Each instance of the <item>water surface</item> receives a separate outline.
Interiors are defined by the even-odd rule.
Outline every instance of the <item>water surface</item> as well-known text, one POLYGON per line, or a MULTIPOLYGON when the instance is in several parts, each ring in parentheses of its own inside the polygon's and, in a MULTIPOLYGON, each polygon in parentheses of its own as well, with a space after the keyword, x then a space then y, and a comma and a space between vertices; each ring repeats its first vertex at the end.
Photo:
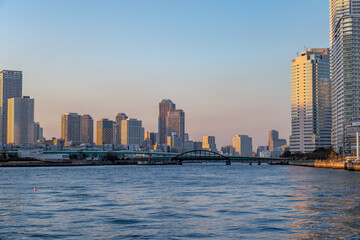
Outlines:
POLYGON ((360 173, 328 169, 321 169, 290 166, 280 166, 235 164, 228 166, 221 164, 186 164, 182 166, 111 166, 77 167, 11 168, 0 168, 0 239, 182 239, 292 239, 341 238, 360 239, 360 173))

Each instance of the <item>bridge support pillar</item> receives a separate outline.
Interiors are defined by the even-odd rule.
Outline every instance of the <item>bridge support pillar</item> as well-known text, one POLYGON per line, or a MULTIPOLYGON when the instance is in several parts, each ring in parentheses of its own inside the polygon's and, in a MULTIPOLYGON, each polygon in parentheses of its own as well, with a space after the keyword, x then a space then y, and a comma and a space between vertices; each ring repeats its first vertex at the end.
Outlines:
POLYGON ((177 163, 177 165, 183 165, 183 164, 182 160, 178 160, 177 163))
POLYGON ((230 160, 226 160, 226 165, 231 165, 231 161, 230 160))

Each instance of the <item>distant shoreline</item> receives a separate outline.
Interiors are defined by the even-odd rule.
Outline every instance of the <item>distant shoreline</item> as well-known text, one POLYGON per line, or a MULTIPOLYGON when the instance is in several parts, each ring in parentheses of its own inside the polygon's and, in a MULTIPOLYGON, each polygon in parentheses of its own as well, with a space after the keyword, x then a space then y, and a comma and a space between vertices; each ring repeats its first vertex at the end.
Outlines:
POLYGON ((53 167, 74 166, 93 166, 114 165, 137 165, 137 161, 132 160, 128 160, 124 161, 125 160, 118 161, 120 160, 110 161, 92 161, 76 160, 58 161, 60 162, 50 161, 42 161, 30 160, 32 161, 24 160, 13 160, 11 161, 0 161, 0 167, 53 167))
MULTIPOLYGON (((73 167, 80 166, 95 166, 118 165, 177 165, 176 162, 168 161, 170 162, 147 162, 147 159, 140 159, 112 160, 100 161, 78 160, 49 161, 31 160, 18 159, 16 160, 4 161, 0 161, 0 168, 13 167, 62 167, 69 166, 73 167)), ((287 160, 285 161, 269 161, 268 164, 271 165, 286 165, 307 167, 322 168, 326 168, 343 170, 356 171, 360 171, 360 164, 358 163, 342 161, 334 160, 287 160)), ((188 161, 184 161, 189 163, 193 161, 190 160, 188 161)))

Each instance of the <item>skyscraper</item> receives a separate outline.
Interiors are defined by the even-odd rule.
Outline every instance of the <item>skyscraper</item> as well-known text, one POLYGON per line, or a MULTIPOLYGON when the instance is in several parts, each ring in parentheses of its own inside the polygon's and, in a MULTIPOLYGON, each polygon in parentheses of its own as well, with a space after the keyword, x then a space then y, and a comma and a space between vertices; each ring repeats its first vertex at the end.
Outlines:
POLYGON ((215 140, 215 136, 203 136, 203 142, 202 147, 203 149, 216 152, 217 150, 215 140))
POLYGON ((35 122, 37 123, 34 123, 34 142, 41 141, 39 142, 43 142, 44 140, 43 133, 43 129, 44 128, 40 127, 40 123, 39 122, 35 122))
POLYGON ((142 126, 142 122, 141 120, 133 119, 125 119, 127 120, 122 120, 121 127, 121 140, 122 144, 129 145, 139 145, 139 147, 144 139, 144 129, 142 126))
POLYGON ((113 144, 114 139, 113 138, 113 126, 114 122, 106 118, 100 119, 102 120, 97 121, 96 136, 96 145, 102 145, 109 144, 113 144))
POLYGON ((120 138, 119 140, 118 135, 118 134, 120 130, 119 125, 115 120, 113 123, 113 145, 115 146, 119 146, 120 144, 120 142, 118 142, 122 139, 120 138))
POLYGON ((67 113, 63 115, 62 114, 61 123, 61 138, 66 142, 75 142, 80 143, 81 141, 81 116, 76 113, 67 113))
POLYGON ((166 144, 166 138, 167 134, 166 129, 166 120, 168 113, 170 110, 174 110, 176 107, 176 105, 169 99, 164 99, 159 103, 158 120, 158 139, 157 137, 158 144, 166 144))
POLYGON ((359 53, 360 49, 359 39, 360 31, 360 0, 330 0, 330 38, 331 60, 331 74, 332 112, 332 146, 335 151, 340 152, 344 149, 344 129, 347 122, 352 121, 352 119, 360 117, 360 57, 359 53))
POLYGON ((176 135, 180 137, 182 146, 182 148, 184 144, 185 126, 185 114, 183 110, 179 109, 173 109, 169 111, 167 116, 166 119, 166 136, 172 136, 175 131, 176 135))
POLYGON ((117 145, 121 145, 122 144, 121 139, 121 124, 122 120, 124 120, 128 119, 127 115, 124 113, 120 113, 116 115, 115 120, 115 121, 118 125, 116 131, 116 141, 117 145))
POLYGON ((153 145, 157 144, 156 143, 156 133, 152 132, 147 132, 146 131, 145 136, 144 138, 148 140, 150 140, 150 144, 153 145))
POLYGON ((81 117, 81 142, 84 143, 89 144, 93 144, 93 131, 94 125, 93 120, 91 116, 87 114, 86 114, 81 117))
POLYGON ((276 149, 277 148, 287 144, 285 139, 279 139, 279 132, 275 130, 271 130, 270 132, 269 130, 268 145, 270 151, 275 151, 276 149))
POLYGON ((12 98, 8 99, 8 105, 7 109, 8 111, 7 118, 8 116, 7 123, 7 144, 34 144, 34 99, 25 96, 21 98, 12 98))
POLYGON ((329 63, 329 48, 319 48, 317 49, 309 49, 301 53, 301 55, 292 60, 291 75, 291 123, 292 133, 290 137, 290 152, 310 152, 322 147, 326 148, 331 146, 331 87, 329 63))
POLYGON ((167 136, 167 145, 171 153, 172 152, 180 152, 184 147, 184 143, 183 143, 181 138, 174 132, 173 132, 171 136, 167 136))
POLYGON ((233 137, 233 141, 234 155, 239 156, 248 157, 252 156, 252 138, 247 135, 235 135, 237 136, 233 137))
POLYGON ((0 73, 0 144, 2 143, 7 144, 7 119, 8 121, 7 115, 8 99, 13 98, 22 98, 22 71, 17 71, 1 70, 0 73))

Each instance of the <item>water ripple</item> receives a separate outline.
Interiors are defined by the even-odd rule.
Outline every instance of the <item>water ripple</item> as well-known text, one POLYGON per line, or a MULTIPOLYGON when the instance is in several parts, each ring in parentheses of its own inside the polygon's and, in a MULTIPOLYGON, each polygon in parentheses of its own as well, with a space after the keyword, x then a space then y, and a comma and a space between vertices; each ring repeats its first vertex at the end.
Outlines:
POLYGON ((253 166, 238 164, 227 166, 216 164, 186 164, 182 166, 124 166, 33 168, 12 168, 0 169, 0 240, 17 239, 334 239, 338 238, 357 239, 360 235, 360 174, 356 172, 286 166, 253 166), (33 192, 35 186, 38 190, 33 192))

